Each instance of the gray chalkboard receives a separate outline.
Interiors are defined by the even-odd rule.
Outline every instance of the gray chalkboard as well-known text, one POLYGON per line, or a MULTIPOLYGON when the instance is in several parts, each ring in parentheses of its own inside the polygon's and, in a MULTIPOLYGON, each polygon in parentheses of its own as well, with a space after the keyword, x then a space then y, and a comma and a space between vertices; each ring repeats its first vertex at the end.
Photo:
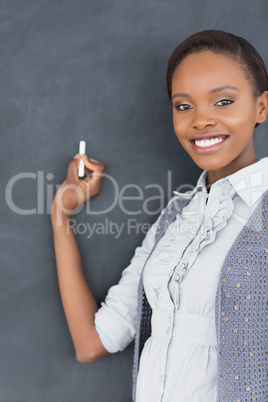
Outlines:
MULTIPOLYGON (((123 269, 128 265, 136 247, 142 242, 147 226, 156 220, 162 204, 167 202, 175 189, 184 184, 194 185, 200 172, 181 147, 173 131, 171 109, 165 87, 165 75, 168 58, 175 47, 190 34, 205 29, 222 29, 247 38, 259 51, 267 64, 268 10, 267 0, 209 0, 205 1, 187 0, 145 1, 113 0, 0 0, 1 152, 0 164, 1 186, 1 203, 0 352, 0 402, 131 402, 131 379, 133 344, 122 352, 90 365, 77 362, 59 294, 49 210, 52 199, 57 187, 65 178, 69 160, 78 152, 78 141, 84 139, 87 143, 87 154, 91 157, 105 162, 111 179, 104 180, 101 195, 92 201, 90 212, 85 209, 76 215, 77 241, 81 252, 85 274, 99 303, 103 300, 110 286, 118 282, 123 269), (125 209, 132 212, 127 214, 117 202, 113 206, 116 190, 139 197, 134 201, 124 201, 125 209), (106 232, 95 230, 91 235, 87 225, 101 224, 107 227, 106 232), (117 237, 108 222, 123 224, 122 233, 117 237)), ((267 156, 268 142, 267 124, 257 128, 256 147, 259 157, 267 156)))

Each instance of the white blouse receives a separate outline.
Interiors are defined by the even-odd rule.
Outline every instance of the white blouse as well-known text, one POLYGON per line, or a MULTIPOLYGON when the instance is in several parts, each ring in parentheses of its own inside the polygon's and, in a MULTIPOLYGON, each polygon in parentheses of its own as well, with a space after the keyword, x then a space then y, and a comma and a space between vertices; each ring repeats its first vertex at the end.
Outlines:
MULTIPOLYGON (((263 159, 213 184, 208 194, 206 187, 207 170, 202 173, 194 190, 187 194, 175 193, 191 200, 169 227, 146 264, 144 272, 144 287, 147 298, 152 308, 152 334, 145 344, 141 357, 137 385, 137 402, 216 402, 217 351, 215 321, 215 299, 221 267, 228 252, 238 234, 256 207, 261 196, 268 188, 268 178, 265 174, 268 170, 268 157, 263 159)), ((101 339, 107 350, 112 352, 124 349, 134 339, 137 302, 137 287, 143 265, 154 243, 155 231, 159 218, 147 234, 141 246, 137 248, 129 266, 124 271, 119 284, 110 288, 107 297, 95 316, 95 323, 101 339)))

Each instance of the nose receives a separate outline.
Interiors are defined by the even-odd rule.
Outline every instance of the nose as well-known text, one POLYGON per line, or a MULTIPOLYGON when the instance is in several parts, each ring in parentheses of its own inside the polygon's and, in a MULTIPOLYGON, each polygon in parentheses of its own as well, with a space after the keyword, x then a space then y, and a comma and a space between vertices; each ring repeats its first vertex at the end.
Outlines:
POLYGON ((208 127, 215 127, 217 123, 217 120, 207 112, 203 110, 204 111, 198 111, 196 110, 192 124, 194 129, 199 130, 203 130, 207 128, 208 127))

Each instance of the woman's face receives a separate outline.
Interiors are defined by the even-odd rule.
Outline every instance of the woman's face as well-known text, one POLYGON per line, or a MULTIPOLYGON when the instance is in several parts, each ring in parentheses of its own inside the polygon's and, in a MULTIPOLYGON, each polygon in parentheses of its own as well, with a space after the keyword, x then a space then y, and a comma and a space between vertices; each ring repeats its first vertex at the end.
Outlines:
POLYGON ((254 99, 252 87, 240 65, 229 57, 222 54, 217 54, 210 51, 201 51, 203 52, 190 54, 179 65, 175 71, 172 82, 173 123, 175 132, 182 146, 200 168, 208 170, 209 184, 238 170, 258 160, 253 147, 253 135, 255 124, 265 120, 266 114, 263 110, 264 106, 260 97, 254 99))

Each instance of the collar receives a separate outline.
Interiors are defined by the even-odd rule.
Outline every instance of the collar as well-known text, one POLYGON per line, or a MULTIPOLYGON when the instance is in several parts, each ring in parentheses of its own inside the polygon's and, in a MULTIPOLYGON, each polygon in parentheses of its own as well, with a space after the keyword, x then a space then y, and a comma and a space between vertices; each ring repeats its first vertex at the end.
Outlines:
POLYGON ((251 207, 255 202, 259 200, 262 195, 267 191, 268 187, 268 174, 267 176, 268 168, 268 157, 266 157, 261 159, 253 164, 243 168, 231 175, 227 176, 227 178, 231 184, 235 189, 238 195, 251 207))
MULTIPOLYGON (((232 186, 240 197, 245 201, 247 205, 251 207, 268 189, 268 176, 266 172, 268 172, 268 157, 266 157, 261 159, 253 164, 241 169, 225 178, 219 180, 215 183, 213 185, 227 179, 232 186)), ((190 191, 184 192, 172 191, 175 195, 183 199, 189 200, 199 191, 207 192, 206 184, 207 180, 207 170, 204 170, 201 174, 194 189, 190 191)))
POLYGON ((193 190, 184 192, 173 191, 174 194, 180 198, 188 200, 192 198, 198 191, 202 191, 206 193, 207 193, 206 183, 207 181, 207 172, 205 169, 201 174, 197 182, 197 184, 195 188, 193 190))

